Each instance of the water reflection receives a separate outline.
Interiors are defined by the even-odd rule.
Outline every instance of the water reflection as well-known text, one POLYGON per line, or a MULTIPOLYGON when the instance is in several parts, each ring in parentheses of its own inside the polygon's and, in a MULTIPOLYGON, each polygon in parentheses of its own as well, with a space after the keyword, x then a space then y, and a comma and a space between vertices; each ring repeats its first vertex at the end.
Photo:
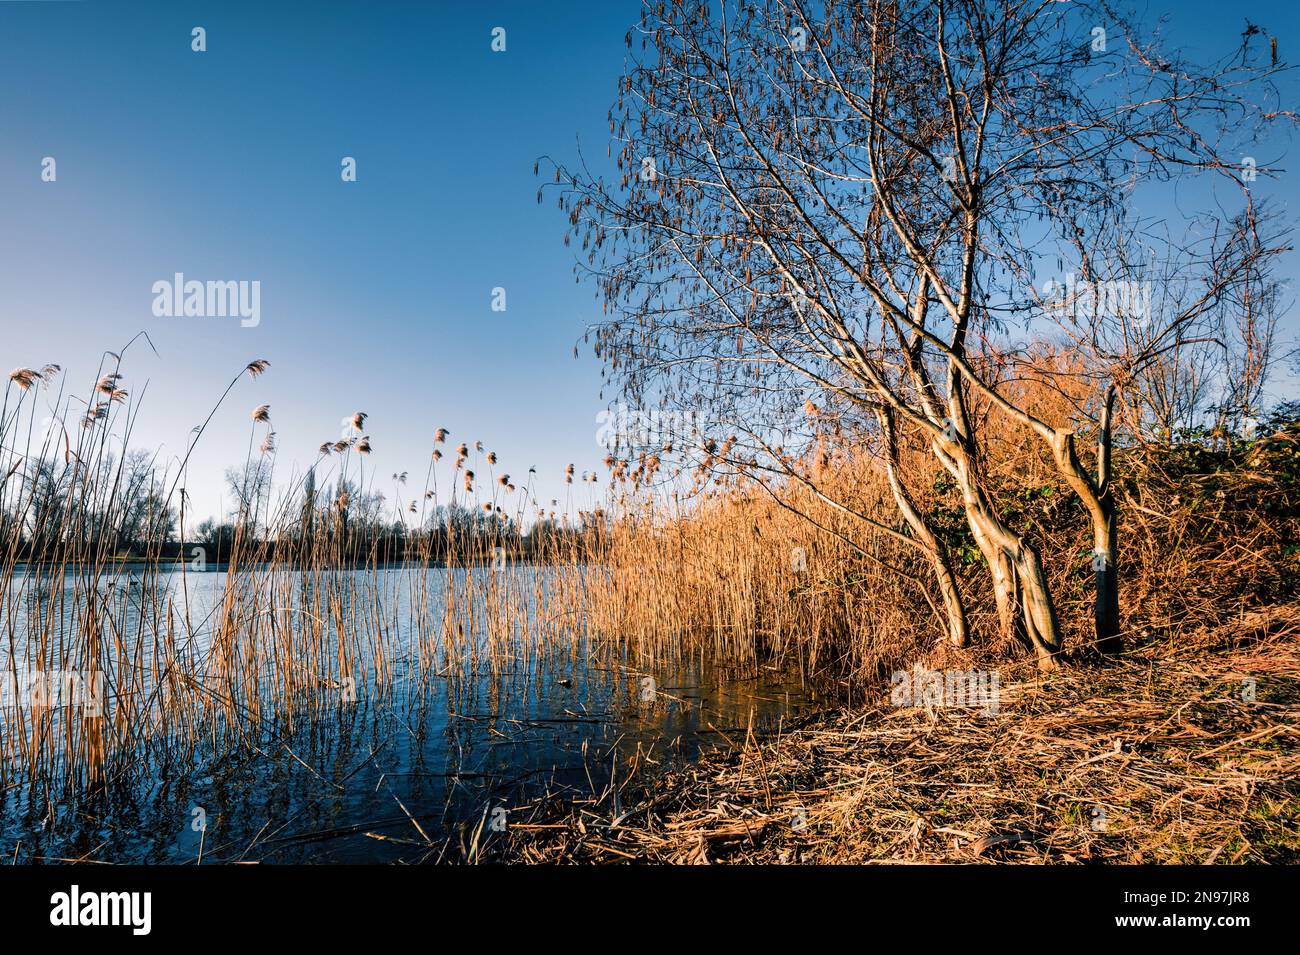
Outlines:
MULTIPOLYGON (((811 700, 807 688, 767 671, 726 670, 697 659, 634 669, 625 653, 594 650, 581 641, 489 654, 485 632, 430 654, 427 622, 442 612, 428 596, 446 592, 446 569, 397 567, 379 573, 389 639, 380 680, 371 661, 350 694, 322 684, 312 718, 269 720, 267 729, 234 745, 211 735, 192 741, 182 755, 171 749, 142 747, 132 772, 115 776, 103 787, 70 791, 33 789, 11 776, 0 787, 0 852, 18 863, 63 860, 160 863, 227 862, 415 862, 457 857, 475 830, 509 823, 512 809, 543 792, 597 793, 630 765, 667 765, 690 759, 702 748, 741 740, 751 725, 760 731, 811 700)), ((148 625, 156 602, 128 570, 42 594, 40 578, 16 576, 5 601, 20 611, 10 617, 54 631, 75 625, 73 590, 94 587, 119 614, 117 626, 127 633, 148 625)), ((167 575, 155 584, 189 620, 184 649, 201 660, 213 642, 212 622, 227 590, 226 573, 167 575)), ((154 672, 154 642, 137 641, 140 673, 154 672)), ((11 659, 6 646, 0 656, 11 685, 27 660, 11 659)), ((9 706, 3 711, 10 722, 20 717, 9 706)), ((520 576, 546 572, 519 567, 520 576)))

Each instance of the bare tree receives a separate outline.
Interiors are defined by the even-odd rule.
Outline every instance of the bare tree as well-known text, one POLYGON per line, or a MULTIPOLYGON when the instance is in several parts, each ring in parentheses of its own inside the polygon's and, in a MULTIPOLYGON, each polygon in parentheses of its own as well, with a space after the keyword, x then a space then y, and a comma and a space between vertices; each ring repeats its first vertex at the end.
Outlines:
MULTIPOLYGON (((1009 323, 1043 312, 1035 276, 1047 261, 1116 231, 1128 215, 1127 183, 1213 175, 1229 183, 1245 209, 1240 240, 1202 272, 1212 286, 1188 306, 1192 317, 1264 267, 1274 249, 1262 243, 1229 132, 1244 135, 1280 115, 1266 82, 1277 68, 1248 47, 1199 70, 1141 40, 1133 24, 1107 4, 874 0, 862 3, 762 0, 741 4, 665 0, 645 5, 638 56, 623 80, 611 121, 622 179, 613 185, 585 169, 555 168, 561 204, 596 276, 609 318, 595 329, 596 346, 625 392, 636 401, 708 408, 721 423, 758 422, 815 396, 876 416, 887 461, 899 427, 922 436, 960 491, 969 528, 990 570, 1002 628, 1034 648, 1045 667, 1062 648, 1057 614, 1040 553, 1004 516, 983 474, 987 450, 973 406, 985 406, 1040 438, 1092 517, 1099 552, 1097 639, 1113 648, 1118 629, 1117 519, 1109 489, 1111 381, 1100 384, 1101 451, 1091 471, 1075 446, 1078 422, 1048 422, 1034 415, 1006 386, 1006 356, 1019 350, 1009 323)), ((791 473, 789 449, 754 441, 751 459, 791 473)), ((896 480, 890 482, 914 539, 926 547, 926 528, 896 480)), ((942 581, 942 551, 927 547, 942 581)))
POLYGON ((255 533, 257 514, 270 492, 271 480, 271 464, 265 456, 251 458, 242 468, 230 467, 225 470, 226 485, 235 503, 234 522, 246 528, 246 533, 255 533))

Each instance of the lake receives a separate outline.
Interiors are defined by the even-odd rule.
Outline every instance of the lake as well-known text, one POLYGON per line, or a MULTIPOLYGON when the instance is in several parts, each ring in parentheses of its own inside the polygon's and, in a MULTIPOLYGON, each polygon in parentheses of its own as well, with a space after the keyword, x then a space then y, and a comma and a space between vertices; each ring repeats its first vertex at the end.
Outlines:
MULTIPOLYGON (((636 658, 627 647, 596 645, 574 626, 568 640, 535 641, 470 598, 454 619, 470 622, 451 639, 430 622, 446 620, 446 594, 483 594, 487 568, 455 569, 406 565, 366 571, 333 571, 331 593, 350 593, 352 604, 334 609, 374 630, 369 654, 342 649, 360 677, 321 681, 314 691, 278 692, 276 672, 264 662, 247 666, 263 682, 250 698, 270 701, 252 729, 226 734, 220 712, 211 713, 212 727, 159 728, 158 739, 184 736, 184 745, 142 743, 121 751, 102 784, 25 779, 12 751, 0 792, 0 856, 20 863, 76 860, 127 863, 304 862, 386 863, 457 860, 476 837, 480 847, 511 822, 511 811, 545 793, 594 794, 625 778, 630 768, 668 767, 692 759, 704 748, 741 742, 749 728, 764 732, 815 701, 802 681, 761 667, 725 667, 702 659, 636 658)), ((10 734, 31 713, 21 704, 30 671, 75 663, 66 648, 85 638, 83 613, 91 586, 110 624, 99 638, 108 674, 103 717, 112 725, 125 697, 153 699, 179 656, 188 672, 204 674, 228 599, 257 600, 241 583, 232 590, 225 572, 161 574, 146 580, 131 570, 117 569, 80 582, 19 572, 6 590, 3 609, 10 631, 0 652, 6 678, 0 698, 0 732, 10 734), (164 618, 189 621, 180 637, 163 638, 164 618), (44 646, 41 667, 30 657, 32 644, 44 646)), ((496 573, 523 593, 545 593, 547 568, 519 567, 496 573)), ((278 570, 284 593, 306 592, 295 571, 278 570)), ((520 617, 542 612, 534 597, 515 603, 520 617)), ((277 619, 299 619, 310 612, 300 606, 290 614, 268 611, 277 619)))

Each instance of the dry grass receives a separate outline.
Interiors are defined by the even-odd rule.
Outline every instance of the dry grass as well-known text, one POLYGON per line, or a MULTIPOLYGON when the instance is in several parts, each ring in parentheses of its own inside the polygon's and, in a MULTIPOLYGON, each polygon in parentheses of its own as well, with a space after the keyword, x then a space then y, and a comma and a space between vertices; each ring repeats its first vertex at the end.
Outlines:
MULTIPOLYGON (((209 614, 195 614, 188 565, 176 563, 159 528, 138 543, 139 575, 122 584, 113 534, 125 521, 121 463, 108 450, 129 446, 134 410, 115 361, 93 418, 39 438, 35 394, 58 370, 12 376, 0 412, 5 484, 0 487, 0 658, 14 681, 22 670, 104 672, 108 698, 105 713, 91 716, 12 701, 0 716, 0 788, 30 787, 35 798, 59 799, 148 776, 150 764, 257 745, 299 726, 336 719, 345 686, 378 696, 400 671, 471 688, 480 673, 527 665, 543 653, 603 651, 645 672, 687 656, 798 671, 851 709, 774 741, 755 741, 656 783, 656 796, 616 830, 581 832, 592 808, 577 806, 551 839, 519 843, 519 857, 756 858, 968 858, 979 839, 1018 831, 983 854, 1038 858, 1175 858, 1219 849, 1215 858, 1268 858, 1270 843, 1243 832, 1255 814, 1294 816, 1294 793, 1279 782, 1296 764, 1281 748, 1293 743, 1296 650, 1290 624, 1266 641, 1218 655, 1187 656, 1220 622, 1265 602, 1291 599, 1294 527, 1295 434, 1278 433, 1240 460, 1209 456, 1213 469, 1131 454, 1121 460, 1123 617, 1135 656, 1105 669, 1081 664, 1045 684, 1029 675, 1021 648, 1000 643, 985 567, 970 555, 959 510, 923 448, 904 449, 903 466, 913 494, 953 549, 975 641, 958 662, 1019 674, 999 718, 890 711, 871 701, 891 671, 947 653, 928 568, 913 550, 792 483, 775 492, 717 471, 694 493, 661 472, 658 459, 611 460, 605 486, 567 468, 565 500, 536 501, 532 474, 518 488, 479 441, 443 456, 449 433, 439 428, 424 480, 375 475, 362 412, 351 415, 352 436, 321 444, 313 496, 302 473, 280 477, 281 497, 254 505, 235 526, 221 598, 209 614), (380 486, 397 495, 369 519, 401 532, 361 533, 356 516, 380 486), (1261 704, 1233 704, 1229 682, 1237 671, 1259 675, 1261 704), (1096 806, 1107 810, 1106 834, 1066 825, 1096 806), (782 826, 796 804, 806 807, 807 829, 782 826), (447 505, 481 516, 472 523, 442 520, 447 505), (525 561, 543 565, 546 573, 514 570, 525 561)), ((999 501, 1046 555, 1070 648, 1088 641, 1091 592, 1081 513, 1031 447, 1007 433, 987 467, 999 501)), ((811 454, 805 474, 853 509, 891 527, 903 528, 872 447, 847 441, 811 454)), ((270 408, 254 407, 245 461, 276 466, 270 408)), ((153 508, 184 508, 183 470, 159 476, 153 508)), ((244 370, 254 380, 268 368, 256 361, 244 370)))
MULTIPOLYGON (((1227 863, 1295 862, 1300 853, 1300 605, 1293 604, 1182 635, 1175 651, 1154 648, 1102 666, 1070 668, 1045 680, 1026 668, 1005 686, 997 716, 957 709, 900 709, 881 703, 822 716, 767 740, 747 739, 682 771, 626 778, 620 783, 616 824, 612 789, 591 800, 539 803, 511 814, 516 821, 499 857, 522 862, 804 863, 988 863, 992 862, 1227 863), (1257 680, 1255 702, 1242 700, 1243 679, 1257 680)), ((954 665, 951 659, 930 661, 934 668, 954 665)))
MULTIPOLYGON (((944 641, 945 629, 930 568, 917 552, 792 483, 772 493, 751 481, 731 479, 685 500, 630 480, 615 482, 610 523, 580 558, 601 568, 583 597, 587 621, 595 633, 628 643, 651 666, 656 654, 706 650, 730 659, 779 665, 852 695, 944 641)), ((1189 621, 1205 626, 1293 596, 1300 566, 1296 514, 1300 494, 1288 482, 1300 442, 1300 431, 1293 429, 1265 438, 1244 454, 1173 448, 1136 448, 1119 456, 1121 623, 1130 644, 1187 636, 1189 621)), ((1043 553, 1068 649, 1076 650, 1092 641, 1093 588, 1089 532, 1082 510, 1030 444, 1022 446, 1008 433, 990 467, 994 498, 1043 553)), ((977 649, 1016 660, 1025 648, 1003 641, 987 570, 968 533, 955 488, 945 484, 922 449, 913 449, 903 463, 912 492, 951 554, 977 649)), ((846 446, 811 459, 805 471, 820 490, 853 511, 901 531, 903 524, 870 446, 846 446)))
MULTIPOLYGON (((363 412, 351 415, 351 436, 322 444, 311 474, 276 475, 271 409, 266 403, 253 408, 245 464, 280 482, 276 495, 252 496, 235 516, 231 534, 217 553, 209 544, 204 570, 191 566, 191 544, 182 537, 180 559, 170 525, 185 525, 185 460, 171 472, 149 466, 135 494, 121 449, 130 447, 135 408, 121 388, 121 357, 112 354, 90 393, 108 395, 84 421, 71 414, 77 399, 51 392, 56 424, 41 424, 36 392, 57 386, 58 366, 12 373, 0 408, 0 794, 22 787, 35 801, 75 798, 100 788, 150 778, 151 766, 192 764, 197 756, 256 746, 314 721, 329 721, 358 696, 383 695, 399 670, 411 677, 418 694, 421 679, 445 679, 455 693, 471 689, 483 671, 528 665, 539 653, 578 647, 583 631, 573 612, 583 585, 578 538, 555 529, 525 539, 519 528, 533 487, 492 480, 496 454, 465 450, 455 462, 431 459, 422 489, 393 474, 396 501, 380 499, 388 478, 374 474, 363 412), (29 690, 29 679, 43 674, 102 680, 101 706, 89 707, 29 690), (225 577, 210 608, 194 598, 209 583, 219 557, 225 577), (525 558, 553 569, 541 575, 517 568, 525 558), (129 573, 121 569, 127 527, 132 526, 129 573), (477 482, 470 467, 485 459, 487 473, 477 482), (145 519, 131 524, 132 510, 144 509, 145 519)), ((213 407, 209 422, 241 380, 261 377, 269 365, 255 360, 238 375, 213 407)))

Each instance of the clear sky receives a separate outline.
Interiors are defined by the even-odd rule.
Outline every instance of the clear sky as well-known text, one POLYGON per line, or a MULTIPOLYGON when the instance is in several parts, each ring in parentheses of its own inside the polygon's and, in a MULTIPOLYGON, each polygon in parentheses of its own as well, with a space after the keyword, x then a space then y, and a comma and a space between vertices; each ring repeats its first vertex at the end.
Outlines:
POLYGON ((160 357, 139 343, 127 357, 124 386, 136 399, 148 383, 133 444, 182 454, 187 437, 237 370, 256 357, 272 362, 264 378, 241 383, 192 458, 188 483, 198 511, 218 510, 223 468, 244 459, 252 407, 270 402, 283 472, 290 458, 310 463, 320 442, 338 437, 341 416, 365 410, 376 470, 424 472, 436 427, 499 452, 504 468, 520 478, 536 464, 546 497, 562 490, 564 464, 595 469, 603 453, 595 441, 599 374, 589 352, 575 362, 572 349, 598 308, 590 287, 575 284, 563 217, 550 200, 538 206, 533 164, 540 154, 574 155, 576 141, 603 160, 608 139, 607 114, 626 52, 623 35, 639 14, 636 0, 594 3, 0 3, 0 365, 62 364, 75 391, 86 394, 100 355, 147 329, 160 357), (251 329, 230 318, 155 318, 151 285, 177 272, 196 279, 261 281, 261 322, 251 329), (193 26, 207 29, 207 53, 190 50, 193 26), (357 182, 340 180, 344 156, 357 159, 357 182), (41 182, 41 161, 57 160, 57 182, 41 182), (492 52, 492 30, 506 28, 506 52, 492 52), (491 309, 495 287, 506 289, 506 312, 491 309))
MULTIPOLYGON (((177 455, 231 377, 253 358, 272 362, 263 379, 241 382, 192 459, 188 485, 200 515, 222 507, 222 471, 246 453, 252 407, 269 402, 283 472, 314 460, 320 442, 338 437, 341 416, 365 410, 376 471, 424 473, 435 428, 448 427, 454 442, 482 440, 519 481, 536 464, 543 498, 562 495, 564 464, 596 470, 605 451, 596 443, 599 367, 586 348, 575 362, 572 348, 600 311, 589 286, 575 284, 563 218, 550 199, 538 206, 533 162, 544 153, 572 161, 579 141, 592 161, 606 162, 607 116, 626 54, 623 36, 639 15, 639 1, 442 3, 88 2, 0 3, 0 366, 62 364, 76 393, 86 394, 101 354, 146 329, 160 355, 139 344, 126 359, 124 388, 143 401, 133 445, 177 455), (152 285, 179 272, 190 279, 260 281, 261 324, 244 329, 236 318, 155 318, 152 285), (340 161, 355 156, 358 182, 341 181, 340 161), (206 28, 207 53, 190 49, 194 26, 206 28), (41 162, 57 160, 57 182, 41 182, 41 162), (493 27, 506 29, 506 52, 491 50, 493 27), (506 289, 506 312, 491 310, 493 288, 506 289)), ((1300 60, 1300 35, 1289 3, 1171 2, 1169 36, 1193 53, 1224 52, 1237 44, 1247 16, 1278 34, 1283 59, 1300 60)))

